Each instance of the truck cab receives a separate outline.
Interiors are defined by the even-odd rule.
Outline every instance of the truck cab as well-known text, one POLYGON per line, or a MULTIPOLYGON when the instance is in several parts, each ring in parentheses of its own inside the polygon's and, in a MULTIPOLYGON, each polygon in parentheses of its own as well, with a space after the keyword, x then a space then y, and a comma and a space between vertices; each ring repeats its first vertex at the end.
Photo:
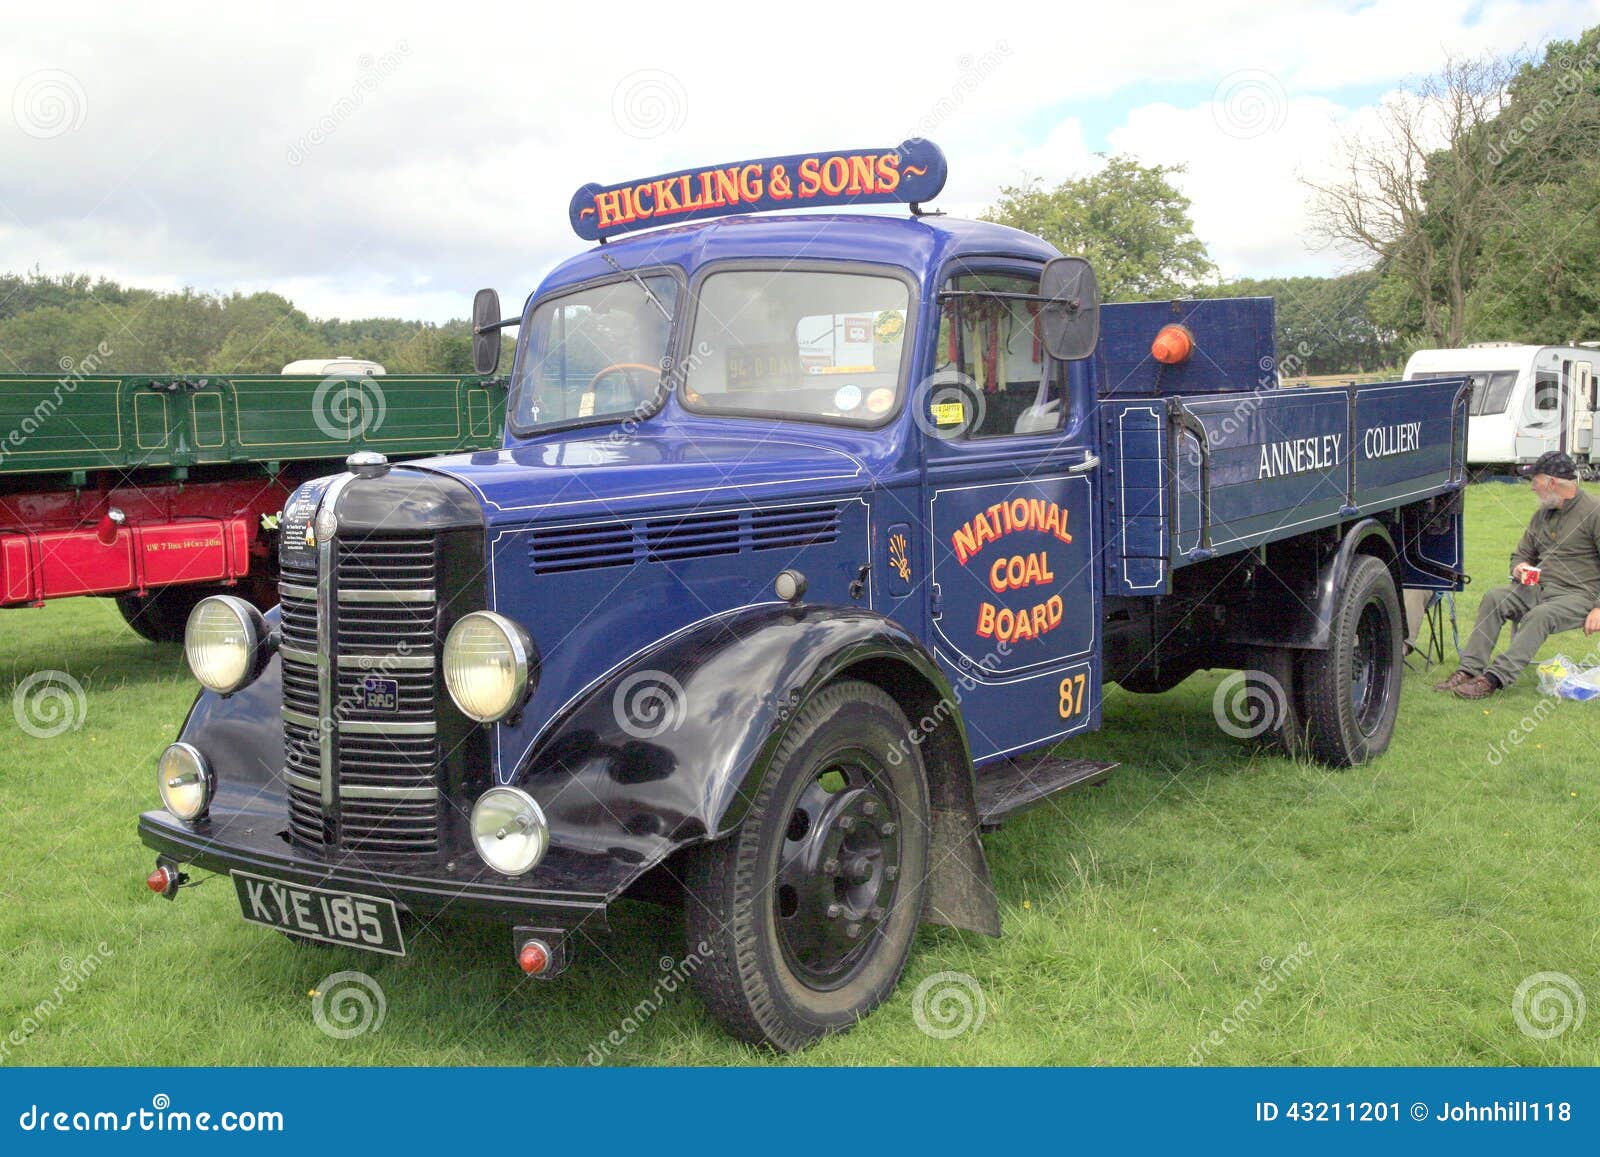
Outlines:
POLYGON ((186 651, 205 689, 157 774, 165 808, 141 817, 141 838, 159 854, 151 889, 175 897, 195 867, 231 874, 245 918, 297 938, 405 953, 407 920, 466 916, 506 923, 520 967, 549 978, 619 898, 651 898, 681 906, 697 987, 715 1018, 738 1037, 786 1051, 851 1025, 894 990, 922 920, 1000 934, 980 834, 1019 808, 1113 770, 1061 745, 1100 723, 1103 683, 1159 692, 1201 667, 1239 667, 1274 705, 1265 738, 1339 766, 1381 754, 1394 725, 1404 624, 1399 589, 1459 586, 1466 383, 1277 391, 1268 300, 1100 305, 1091 269, 1027 233, 922 212, 944 178, 944 157, 926 141, 889 149, 764 159, 577 192, 570 215, 579 233, 602 243, 557 267, 511 318, 487 290, 473 304, 481 372, 493 372, 502 328, 518 328, 502 448, 396 464, 369 453, 294 492, 281 519, 281 607, 266 617, 234 599, 207 600, 191 617, 186 651), (846 212, 768 215, 813 206, 911 202, 907 218, 846 212))

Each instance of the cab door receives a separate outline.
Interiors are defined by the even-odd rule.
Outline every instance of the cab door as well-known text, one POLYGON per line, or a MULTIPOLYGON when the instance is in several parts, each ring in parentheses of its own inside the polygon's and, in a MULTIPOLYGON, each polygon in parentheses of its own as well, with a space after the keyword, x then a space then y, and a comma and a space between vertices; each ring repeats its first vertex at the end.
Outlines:
POLYGON ((1097 581, 1097 490, 1088 371, 1046 359, 1035 322, 1039 267, 1020 264, 958 270, 946 279, 940 296, 934 370, 912 397, 913 413, 925 444, 924 509, 930 544, 930 642, 959 696, 975 761, 1021 752, 1098 725, 1100 709, 1099 604, 1097 581))

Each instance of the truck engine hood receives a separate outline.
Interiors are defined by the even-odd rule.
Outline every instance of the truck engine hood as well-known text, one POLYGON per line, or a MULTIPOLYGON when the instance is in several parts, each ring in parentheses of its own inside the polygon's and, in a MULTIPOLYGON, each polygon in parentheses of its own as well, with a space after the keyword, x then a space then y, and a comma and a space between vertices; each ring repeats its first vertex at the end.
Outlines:
POLYGON ((853 491, 865 484, 868 474, 860 461, 847 452, 785 435, 721 434, 714 436, 669 427, 626 435, 613 429, 530 443, 507 449, 467 453, 407 463, 411 466, 444 474, 468 486, 483 504, 485 520, 492 525, 630 513, 637 510, 767 501, 807 493, 853 491))

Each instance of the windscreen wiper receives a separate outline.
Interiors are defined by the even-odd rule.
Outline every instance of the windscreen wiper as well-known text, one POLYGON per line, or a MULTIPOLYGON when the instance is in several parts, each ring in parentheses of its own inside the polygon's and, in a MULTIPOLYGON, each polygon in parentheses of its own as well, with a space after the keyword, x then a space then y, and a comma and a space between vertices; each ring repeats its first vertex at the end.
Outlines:
POLYGON ((626 275, 641 289, 649 301, 660 311, 662 315, 670 324, 673 320, 672 315, 649 287, 645 280, 638 275, 636 271, 623 269, 617 261, 609 254, 603 252, 599 254, 615 271, 626 275))

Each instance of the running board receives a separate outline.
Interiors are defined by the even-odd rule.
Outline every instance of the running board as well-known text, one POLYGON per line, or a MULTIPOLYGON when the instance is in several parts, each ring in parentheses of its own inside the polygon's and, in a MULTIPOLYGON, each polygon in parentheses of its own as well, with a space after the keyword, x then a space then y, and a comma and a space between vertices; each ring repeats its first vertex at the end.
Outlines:
POLYGON ((1106 779, 1118 764, 1046 755, 1001 762, 976 771, 976 802, 980 828, 993 830, 1007 817, 1040 802, 1054 793, 1074 787, 1096 784, 1106 779))

